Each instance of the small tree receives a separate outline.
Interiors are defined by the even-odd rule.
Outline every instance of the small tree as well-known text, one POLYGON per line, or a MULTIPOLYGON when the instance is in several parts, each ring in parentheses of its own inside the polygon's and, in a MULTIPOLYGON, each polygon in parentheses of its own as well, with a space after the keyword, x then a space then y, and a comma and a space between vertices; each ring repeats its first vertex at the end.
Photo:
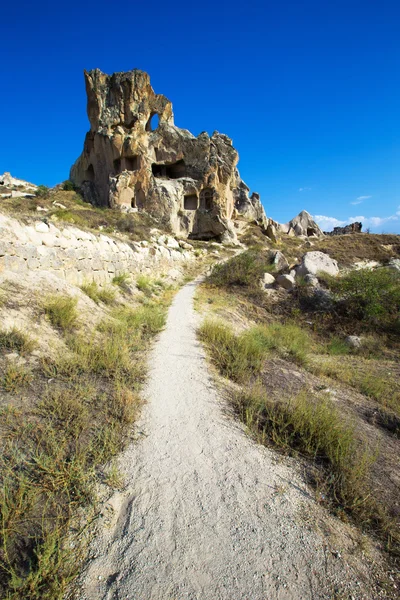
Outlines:
POLYGON ((49 196, 49 189, 47 186, 43 185, 39 185, 35 193, 36 197, 43 198, 48 198, 49 196))
POLYGON ((66 191, 75 191, 75 186, 72 181, 68 180, 65 180, 63 184, 63 190, 66 191))

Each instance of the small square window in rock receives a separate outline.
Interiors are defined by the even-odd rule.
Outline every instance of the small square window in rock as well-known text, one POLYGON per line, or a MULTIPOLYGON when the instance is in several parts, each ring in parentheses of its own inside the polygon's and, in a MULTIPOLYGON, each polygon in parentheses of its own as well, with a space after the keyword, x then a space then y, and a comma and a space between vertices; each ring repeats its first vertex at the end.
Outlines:
POLYGON ((196 194, 192 194, 190 195, 186 195, 184 198, 184 210, 197 210, 198 206, 198 198, 196 194))

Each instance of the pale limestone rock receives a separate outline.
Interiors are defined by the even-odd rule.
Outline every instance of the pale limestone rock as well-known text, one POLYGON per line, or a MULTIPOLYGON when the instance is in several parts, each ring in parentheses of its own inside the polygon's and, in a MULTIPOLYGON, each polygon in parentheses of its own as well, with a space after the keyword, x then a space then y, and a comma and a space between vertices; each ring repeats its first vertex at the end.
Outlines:
POLYGON ((41 233, 48 233, 49 231, 49 227, 45 222, 41 221, 35 224, 35 228, 36 232, 41 233))
POLYGON ((303 210, 297 216, 284 226, 282 226, 284 232, 290 235, 305 236, 305 238, 312 237, 323 237, 324 234, 318 225, 307 211, 303 210))
POLYGON ((319 251, 312 251, 307 253, 303 256, 302 261, 296 270, 297 275, 302 276, 309 274, 317 276, 319 272, 335 276, 339 273, 338 263, 328 255, 319 251))
POLYGON ((279 286, 287 290, 292 290, 295 286, 295 279, 291 275, 285 274, 283 274, 278 276, 276 280, 279 286))

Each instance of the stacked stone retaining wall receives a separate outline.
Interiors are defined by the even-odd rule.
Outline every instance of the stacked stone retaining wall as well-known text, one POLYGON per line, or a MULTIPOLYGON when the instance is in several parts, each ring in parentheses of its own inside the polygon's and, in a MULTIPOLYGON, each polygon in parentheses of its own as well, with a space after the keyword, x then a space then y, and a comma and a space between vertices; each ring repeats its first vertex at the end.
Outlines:
POLYGON ((7 271, 17 272, 22 274, 26 271, 45 270, 73 284, 80 285, 86 281, 95 281, 101 285, 111 281, 115 275, 122 273, 160 273, 177 266, 193 258, 193 253, 188 249, 180 248, 177 241, 167 236, 161 236, 157 242, 134 242, 119 240, 103 234, 96 234, 70 226, 59 226, 43 221, 36 221, 26 225, 14 218, 0 214, 0 273, 7 271))

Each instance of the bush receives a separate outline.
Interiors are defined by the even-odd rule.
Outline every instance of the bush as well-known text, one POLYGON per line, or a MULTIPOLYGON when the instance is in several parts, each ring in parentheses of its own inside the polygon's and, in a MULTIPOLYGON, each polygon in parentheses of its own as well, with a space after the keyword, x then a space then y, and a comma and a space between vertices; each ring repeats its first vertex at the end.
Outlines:
POLYGON ((75 191, 75 186, 72 181, 68 180, 65 180, 63 184, 63 190, 66 191, 75 191))
POLYGON ((354 270, 339 278, 328 279, 328 284, 336 296, 337 311, 348 318, 361 321, 368 326, 396 330, 400 333, 400 321, 399 317, 400 305, 400 276, 395 272, 385 268, 380 268, 375 270, 366 269, 354 270))
POLYGON ((76 324, 78 314, 76 310, 77 300, 76 298, 61 296, 50 296, 47 300, 44 306, 45 313, 48 315, 50 321, 53 326, 59 328, 65 332, 73 329, 76 324))
POLYGON ((43 185, 39 185, 35 192, 36 197, 43 198, 48 198, 49 196, 49 189, 47 186, 43 185))
POLYGON ((235 256, 223 263, 215 265, 210 276, 207 280, 214 285, 221 287, 234 286, 232 285, 243 286, 253 288, 258 288, 259 281, 265 272, 271 270, 270 260, 266 251, 259 248, 252 248, 235 256))

